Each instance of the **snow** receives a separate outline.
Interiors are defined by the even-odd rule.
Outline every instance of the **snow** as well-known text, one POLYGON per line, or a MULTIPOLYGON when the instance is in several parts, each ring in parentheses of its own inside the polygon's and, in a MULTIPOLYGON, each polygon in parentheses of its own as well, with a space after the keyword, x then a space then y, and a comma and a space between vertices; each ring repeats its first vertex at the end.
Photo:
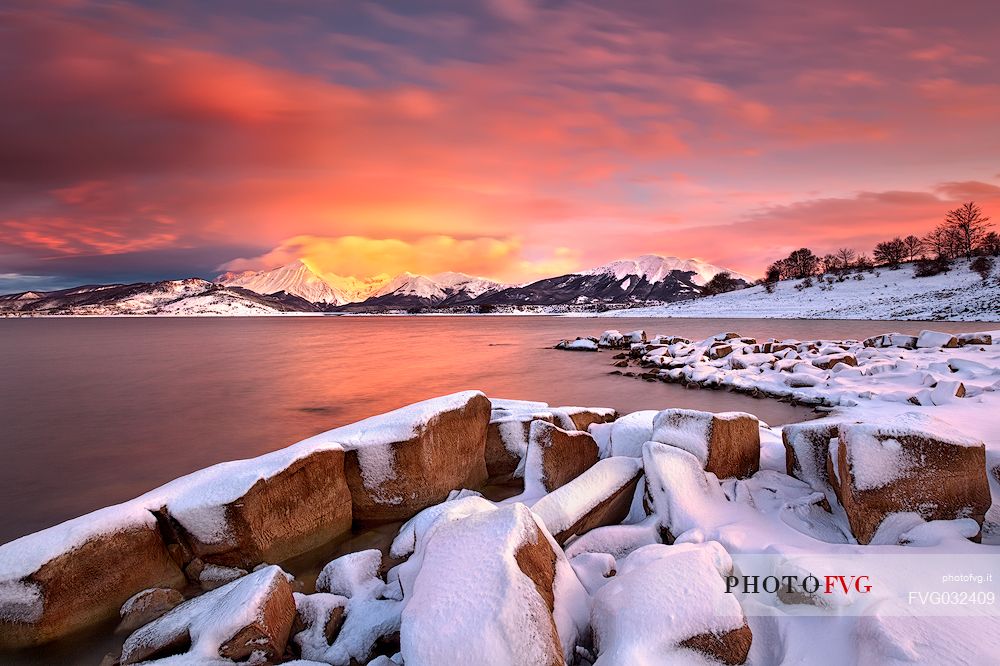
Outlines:
POLYGON ((370 296, 377 297, 391 295, 415 297, 434 300, 443 300, 454 293, 462 292, 471 297, 475 297, 487 292, 501 289, 506 286, 489 279, 472 276, 461 273, 449 272, 440 273, 430 276, 416 275, 405 271, 395 277, 370 296))
POLYGON ((720 272, 727 272, 737 279, 742 279, 749 283, 753 283, 753 278, 734 271, 709 264, 696 259, 681 259, 673 256, 643 255, 633 259, 618 260, 580 273, 586 275, 598 275, 605 274, 613 276, 618 281, 632 276, 646 279, 649 283, 654 284, 670 276, 673 271, 694 272, 693 283, 703 285, 720 272))
POLYGON ((741 628, 744 623, 743 613, 735 596, 726 592, 723 577, 731 572, 732 562, 721 544, 711 542, 703 544, 686 544, 677 546, 649 545, 634 551, 620 562, 618 574, 607 582, 594 596, 592 615, 595 648, 599 656, 594 666, 613 666, 618 664, 711 663, 705 657, 694 651, 679 647, 679 643, 700 634, 711 633, 719 634, 741 628))
POLYGON ((384 585, 377 579, 381 561, 381 552, 376 548, 347 554, 328 563, 321 571, 316 582, 317 590, 330 593, 348 598, 367 595, 371 596, 373 584, 379 589, 384 585))
MULTIPOLYGON (((642 445, 652 438, 655 417, 659 413, 655 410, 643 410, 624 415, 609 425, 610 432, 611 454, 615 456, 621 456, 642 457, 642 445)), ((591 429, 597 429, 595 424, 591 429)))
POLYGON ((913 278, 912 265, 905 264, 898 270, 880 269, 873 273, 863 273, 863 281, 850 276, 844 281, 828 285, 817 278, 814 287, 797 290, 800 280, 788 280, 776 283, 774 293, 768 294, 762 285, 713 296, 648 307, 618 310, 591 315, 603 317, 749 318, 783 318, 822 319, 1000 321, 1000 280, 982 281, 979 275, 967 268, 967 261, 956 260, 950 273, 924 278, 913 278))
POLYGON ((906 412, 886 421, 875 423, 845 424, 840 426, 840 445, 845 446, 855 488, 862 490, 869 490, 885 486, 918 470, 921 463, 916 450, 905 448, 900 439, 910 437, 930 437, 948 445, 963 447, 981 446, 983 442, 959 434, 955 427, 941 419, 924 413, 906 412))
POLYGON ((262 608, 273 587, 287 576, 278 566, 269 566, 186 602, 178 606, 159 618, 137 630, 126 639, 123 649, 123 656, 132 654, 141 646, 162 644, 170 637, 186 630, 190 633, 191 645, 188 656, 192 658, 219 659, 219 647, 235 635, 240 629, 262 618, 262 608))
POLYGON ((709 453, 709 444, 713 417, 713 413, 682 409, 670 409, 659 412, 654 419, 651 440, 668 444, 675 446, 692 454, 699 459, 703 468, 707 464, 709 453))
POLYGON ((626 457, 614 457, 599 461, 580 476, 543 497, 532 505, 532 510, 542 521, 551 533, 556 534, 570 527, 594 508, 617 492, 635 477, 641 468, 641 464, 638 459, 626 457))
POLYGON ((215 283, 245 288, 263 295, 268 295, 281 291, 298 296, 315 303, 326 303, 338 305, 350 302, 349 297, 311 269, 304 261, 298 260, 292 263, 271 270, 258 272, 248 271, 240 273, 226 273, 216 278, 215 283))
POLYGON ((916 348, 930 348, 952 346, 955 339, 953 335, 946 333, 938 332, 930 330, 922 330, 917 337, 916 348))

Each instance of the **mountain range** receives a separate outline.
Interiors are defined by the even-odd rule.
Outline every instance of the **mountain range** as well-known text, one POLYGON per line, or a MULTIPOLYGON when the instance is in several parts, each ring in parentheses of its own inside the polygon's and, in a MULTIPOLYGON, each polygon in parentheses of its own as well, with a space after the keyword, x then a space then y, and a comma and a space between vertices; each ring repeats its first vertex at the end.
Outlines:
POLYGON ((276 314, 286 312, 374 312, 458 308, 486 310, 499 307, 628 305, 686 300, 701 295, 700 287, 722 271, 749 285, 753 278, 693 259, 646 255, 633 259, 619 260, 590 270, 548 278, 522 285, 507 285, 488 279, 452 272, 424 276, 407 273, 363 279, 318 273, 301 260, 267 271, 226 272, 211 282, 197 278, 133 284, 89 285, 51 292, 32 291, 0 296, 0 314, 196 315, 201 314, 276 314))

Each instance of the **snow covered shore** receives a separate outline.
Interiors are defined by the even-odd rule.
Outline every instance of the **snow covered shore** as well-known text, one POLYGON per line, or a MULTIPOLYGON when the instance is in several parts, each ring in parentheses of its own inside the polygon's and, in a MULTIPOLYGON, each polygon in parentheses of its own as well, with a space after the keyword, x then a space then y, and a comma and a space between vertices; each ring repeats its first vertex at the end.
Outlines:
POLYGON ((830 412, 818 420, 773 429, 750 414, 664 409, 619 415, 612 410, 497 399, 467 390, 323 433, 267 456, 210 467, 137 498, 0 546, 0 643, 7 648, 44 643, 121 616, 124 644, 106 663, 208 664, 261 663, 405 665, 486 664, 819 664, 988 663, 1000 650, 1000 574, 992 579, 1000 548, 1000 349, 987 334, 961 339, 931 332, 915 337, 891 334, 862 341, 753 341, 726 332, 699 342, 608 331, 592 346, 621 349, 626 367, 703 387, 727 386, 824 406, 830 412), (331 560, 309 589, 276 566, 302 553, 320 551, 367 524, 403 520, 387 552, 366 549, 331 560), (515 486, 511 497, 492 500, 482 494, 499 483, 515 486), (949 598, 953 592, 972 602, 936 605, 912 600, 949 598), (945 583, 956 572, 969 578, 945 583))
POLYGON ((930 277, 914 278, 911 264, 905 264, 897 270, 882 268, 849 276, 841 282, 830 276, 813 278, 811 287, 799 288, 803 280, 787 280, 776 283, 773 293, 768 293, 762 285, 712 296, 654 306, 610 311, 591 316, 614 317, 740 318, 903 320, 1000 321, 1000 278, 992 277, 985 282, 962 262, 957 261, 950 272, 930 277))

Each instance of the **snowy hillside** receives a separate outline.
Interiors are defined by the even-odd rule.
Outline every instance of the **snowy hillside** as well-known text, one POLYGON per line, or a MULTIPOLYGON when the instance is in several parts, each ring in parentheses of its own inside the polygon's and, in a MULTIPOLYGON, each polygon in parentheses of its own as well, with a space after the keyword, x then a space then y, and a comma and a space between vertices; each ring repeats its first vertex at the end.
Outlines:
POLYGON ((369 298, 361 303, 364 307, 399 308, 448 306, 467 303, 482 295, 497 292, 506 286, 489 279, 453 272, 447 272, 426 276, 404 272, 391 280, 369 298))
POLYGON ((802 280, 788 280, 777 283, 771 295, 761 286, 698 299, 657 306, 614 311, 598 315, 612 317, 745 318, 862 319, 878 320, 899 319, 922 320, 1000 321, 1000 278, 994 276, 984 283, 978 274, 968 270, 966 262, 957 260, 949 273, 931 277, 914 278, 912 264, 906 264, 897 270, 882 268, 871 273, 863 272, 860 280, 853 274, 843 282, 814 278, 812 287, 797 289, 802 280))

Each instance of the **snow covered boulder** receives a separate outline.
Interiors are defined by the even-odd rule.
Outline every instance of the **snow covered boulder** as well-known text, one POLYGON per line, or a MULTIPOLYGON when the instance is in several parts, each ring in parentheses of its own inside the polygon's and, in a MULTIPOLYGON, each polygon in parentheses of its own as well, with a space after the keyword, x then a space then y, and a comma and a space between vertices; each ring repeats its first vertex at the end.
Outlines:
POLYGON ((627 664, 687 664, 721 662, 725 664, 742 664, 746 661, 753 638, 736 596, 726 593, 725 576, 732 574, 732 561, 718 542, 670 546, 652 544, 635 550, 620 562, 618 573, 600 588, 594 596, 592 615, 594 645, 598 658, 593 666, 615 666, 627 664))
POLYGON ((828 472, 838 497, 846 512, 851 529, 860 544, 868 544, 884 519, 892 513, 915 512, 926 520, 974 519, 981 527, 992 502, 986 473, 985 446, 981 441, 961 435, 949 424, 922 413, 911 412, 902 414, 884 423, 841 424, 836 448, 831 447, 828 472))
POLYGON ((545 496, 532 506, 532 510, 542 521, 558 543, 563 544, 572 537, 601 526, 619 524, 628 516, 642 471, 642 464, 637 458, 623 457, 615 457, 602 460, 576 478, 545 496))
POLYGON ((706 528, 715 524, 718 515, 716 508, 727 501, 719 483, 708 478, 698 458, 682 449, 658 442, 648 442, 643 448, 643 464, 647 494, 646 505, 656 515, 661 540, 667 543, 673 543, 676 537, 693 528, 706 528))
POLYGON ((531 423, 536 420, 552 422, 553 416, 550 412, 541 411, 511 412, 503 410, 494 410, 487 431, 485 450, 486 465, 489 478, 495 480, 506 480, 512 477, 526 454, 530 432, 531 423))
POLYGON ((858 363, 856 358, 853 354, 841 353, 835 353, 822 356, 813 360, 812 365, 821 369, 829 370, 838 364, 844 364, 848 366, 857 367, 858 363))
POLYGON ((916 348, 954 348, 959 346, 958 340, 954 335, 930 330, 922 330, 917 337, 916 348))
POLYGON ((486 438, 492 404, 480 391, 465 391, 421 402, 324 433, 312 439, 339 443, 346 451, 345 471, 353 502, 353 516, 357 521, 384 522, 408 518, 423 508, 443 501, 452 489, 481 487, 487 479, 485 452, 486 438))
POLYGON ((563 340, 558 343, 555 348, 558 349, 573 351, 598 351, 598 342, 589 338, 578 338, 572 341, 563 340))
POLYGON ((152 587, 182 588, 186 582, 178 565, 170 556, 152 513, 127 504, 98 511, 0 546, 0 648, 13 648, 41 644, 117 617, 123 604, 136 593, 152 587))
POLYGON ((555 408, 552 411, 557 420, 556 424, 566 430, 588 431, 590 425, 613 422, 618 416, 617 411, 611 408, 566 406, 555 408))
POLYGON ((830 447, 831 440, 838 436, 839 422, 823 422, 815 423, 808 422, 782 426, 782 438, 786 455, 786 474, 805 482, 814 489, 822 491, 830 486, 826 462, 830 447))
POLYGON ((249 570, 263 562, 280 562, 320 546, 349 531, 352 520, 351 494, 345 474, 345 453, 338 447, 324 447, 308 453, 310 439, 305 442, 257 459, 223 463, 191 477, 194 481, 167 504, 168 523, 179 525, 180 541, 190 548, 192 555, 206 563, 249 570))
POLYGON ((475 664, 479 666, 556 666, 572 657, 579 631, 586 625, 586 593, 560 549, 523 504, 486 508, 463 516, 438 520, 417 548, 420 565, 411 581, 405 583, 407 602, 402 614, 400 637, 403 663, 419 666, 450 666, 454 664, 475 664))
POLYGON ((657 412, 653 410, 642 410, 627 414, 608 424, 594 424, 588 429, 594 437, 602 451, 605 455, 620 456, 642 457, 642 447, 644 443, 652 438, 653 422, 657 412))
POLYGON ((606 330, 601 335, 598 341, 599 347, 608 348, 622 348, 627 346, 624 335, 617 330, 606 330))
POLYGON ((714 472, 718 478, 736 477, 741 478, 749 477, 759 469, 760 453, 760 436, 758 419, 752 415, 740 412, 715 413, 681 409, 668 409, 658 413, 654 420, 651 440, 676 446, 694 455, 701 463, 706 471, 714 472))
POLYGON ((222 658, 237 661, 274 661, 283 655, 295 615, 295 605, 291 586, 285 573, 278 566, 269 566, 182 604, 131 634, 123 646, 121 661, 123 665, 134 664, 175 654, 188 653, 191 663, 206 662, 222 658))
POLYGON ((548 422, 537 420, 531 423, 524 472, 526 492, 537 493, 550 492, 572 480, 594 465, 599 460, 599 449, 594 439, 588 432, 564 430, 548 422))
POLYGON ((958 335, 957 339, 960 346, 973 345, 993 345, 993 339, 991 333, 968 333, 958 335))
POLYGON ((713 344, 708 350, 707 354, 709 358, 714 360, 724 358, 733 352, 733 348, 732 345, 726 344, 713 344))

